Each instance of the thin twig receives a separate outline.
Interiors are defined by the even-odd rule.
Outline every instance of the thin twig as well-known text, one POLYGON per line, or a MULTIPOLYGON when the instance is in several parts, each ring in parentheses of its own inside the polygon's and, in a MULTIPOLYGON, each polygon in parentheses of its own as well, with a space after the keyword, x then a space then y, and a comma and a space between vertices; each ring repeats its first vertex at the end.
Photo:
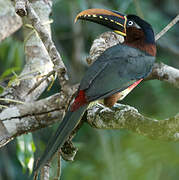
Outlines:
POLYGON ((0 109, 4 108, 8 108, 8 106, 2 105, 0 105, 0 109))
POLYGON ((60 179, 61 171, 61 150, 59 150, 57 156, 58 156, 58 160, 56 161, 58 161, 57 174, 57 180, 60 179))
MULTIPOLYGON (((38 174, 39 173, 35 172, 34 171, 33 180, 37 180, 38 176, 38 174)), ((39 160, 39 157, 36 161, 36 166, 39 160)))
POLYGON ((50 175, 49 172, 50 174, 50 169, 49 162, 47 162, 41 170, 41 174, 40 179, 43 180, 49 180, 50 175))
POLYGON ((179 21, 179 13, 165 28, 155 36, 155 39, 156 41, 161 37, 172 27, 179 21))
POLYGON ((49 77, 55 73, 54 69, 53 71, 51 71, 46 75, 32 87, 27 94, 28 95, 33 92, 36 88, 40 86, 41 82, 42 83, 49 77))
POLYGON ((33 175, 33 180, 37 180, 38 176, 38 175, 35 171, 34 177, 33 175))
POLYGON ((21 104, 26 104, 22 101, 17 100, 6 98, 0 98, 0 101, 7 101, 21 104))

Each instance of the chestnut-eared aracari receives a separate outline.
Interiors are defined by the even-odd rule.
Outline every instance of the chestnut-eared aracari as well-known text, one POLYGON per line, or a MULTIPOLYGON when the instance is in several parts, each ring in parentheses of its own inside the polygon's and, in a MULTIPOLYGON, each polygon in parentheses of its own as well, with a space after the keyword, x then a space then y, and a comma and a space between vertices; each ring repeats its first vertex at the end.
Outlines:
POLYGON ((118 100, 122 99, 147 76, 148 76, 152 69, 155 60, 156 48, 154 34, 151 25, 136 15, 124 15, 116 11, 101 9, 89 9, 83 11, 76 16, 75 22, 79 19, 91 21, 105 26, 113 30, 124 37, 124 41, 122 44, 118 44, 104 51, 98 58, 89 68, 81 81, 77 94, 73 102, 69 107, 67 112, 63 120, 60 124, 57 130, 51 139, 41 158, 38 162, 34 170, 36 171, 40 169, 63 145, 79 122, 81 117, 91 102, 101 99, 104 99, 104 104, 111 107, 118 100))

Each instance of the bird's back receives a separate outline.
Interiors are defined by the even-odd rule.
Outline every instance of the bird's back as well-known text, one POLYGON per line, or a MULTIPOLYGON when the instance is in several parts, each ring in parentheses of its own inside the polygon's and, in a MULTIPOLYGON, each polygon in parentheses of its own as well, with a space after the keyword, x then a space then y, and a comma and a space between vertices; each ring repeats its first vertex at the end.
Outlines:
POLYGON ((121 44, 118 44, 108 49, 100 56, 99 56, 97 60, 90 66, 81 82, 80 86, 80 90, 85 90, 86 94, 90 101, 99 98, 99 90, 101 91, 100 94, 101 98, 104 98, 105 95, 108 95, 108 92, 120 91, 120 89, 122 90, 129 86, 134 82, 139 79, 144 78, 151 72, 153 64, 156 58, 138 49, 121 44))

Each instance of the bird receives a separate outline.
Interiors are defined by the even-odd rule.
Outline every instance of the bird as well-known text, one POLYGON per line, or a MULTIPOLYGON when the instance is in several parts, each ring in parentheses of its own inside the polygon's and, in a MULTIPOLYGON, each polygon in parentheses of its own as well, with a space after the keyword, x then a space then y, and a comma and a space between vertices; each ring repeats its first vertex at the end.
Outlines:
POLYGON ((156 47, 155 38, 152 26, 147 22, 138 16, 136 15, 126 15, 114 10, 100 9, 88 9, 81 12, 76 16, 75 21, 79 20, 90 21, 107 27, 124 37, 124 42, 113 46, 104 51, 88 69, 82 79, 78 89, 77 94, 67 111, 57 130, 50 140, 45 150, 33 171, 36 172, 44 166, 46 162, 50 160, 57 151, 57 150, 61 148, 79 122, 90 103, 99 100, 104 99, 104 105, 111 107, 119 100, 121 100, 129 93, 145 78, 151 73, 155 61, 156 51, 156 47))

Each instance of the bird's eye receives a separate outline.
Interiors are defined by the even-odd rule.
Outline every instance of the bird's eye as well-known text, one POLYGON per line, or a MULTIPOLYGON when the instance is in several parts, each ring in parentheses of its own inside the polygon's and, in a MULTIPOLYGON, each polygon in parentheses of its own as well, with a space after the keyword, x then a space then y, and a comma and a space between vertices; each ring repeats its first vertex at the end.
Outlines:
POLYGON ((135 23, 133 21, 129 21, 128 24, 130 26, 131 26, 135 23))

